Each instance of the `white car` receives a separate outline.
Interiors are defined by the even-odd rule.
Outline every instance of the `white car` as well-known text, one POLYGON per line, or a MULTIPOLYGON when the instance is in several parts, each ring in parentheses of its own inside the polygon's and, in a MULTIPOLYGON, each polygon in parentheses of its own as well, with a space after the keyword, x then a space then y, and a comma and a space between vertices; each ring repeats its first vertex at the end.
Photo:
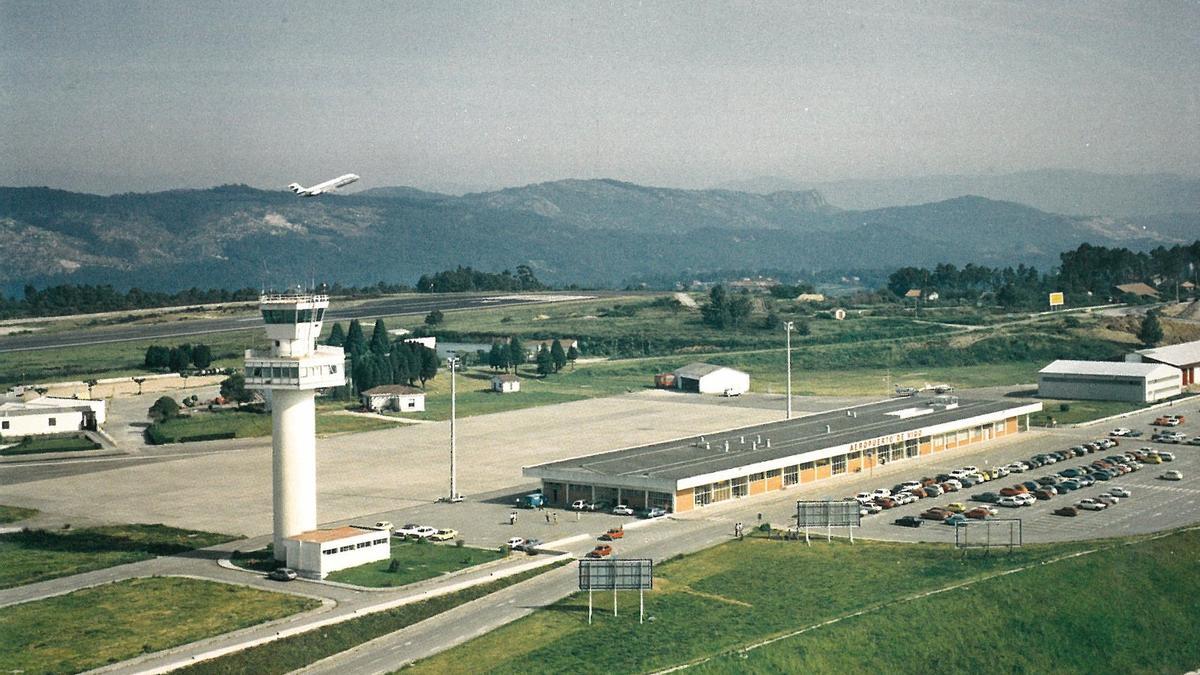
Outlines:
POLYGON ((883 488, 873 490, 870 494, 872 499, 874 499, 891 496, 891 491, 883 488))
POLYGON ((418 526, 407 535, 409 538, 420 539, 426 539, 438 533, 438 528, 427 526, 418 526))
POLYGON ((617 504, 612 510, 612 515, 626 515, 631 516, 635 514, 634 509, 624 504, 617 504))
POLYGON ((1075 508, 1080 509, 1096 511, 1105 509, 1107 505, 1104 503, 1092 498, 1086 498, 1075 504, 1075 508))
POLYGON ((905 481, 900 484, 901 489, 906 492, 914 490, 921 487, 921 483, 917 481, 905 481))
POLYGON ((595 503, 584 500, 574 500, 571 505, 571 509, 579 511, 595 511, 597 507, 595 503))
POLYGON ((1121 437, 1127 436, 1131 433, 1131 429, 1122 427, 1111 430, 1110 432, 1110 436, 1121 437))
POLYGON ((1115 496, 1107 492, 1097 495, 1096 500, 1109 506, 1113 506, 1117 504, 1120 500, 1115 496))
POLYGON ((1027 493, 1022 493, 1014 496, 1014 498, 1021 502, 1021 506, 1031 506, 1035 504, 1037 500, 1033 494, 1027 493))
POLYGON ((401 538, 406 538, 411 535, 415 535, 417 528, 423 527, 418 524, 410 523, 394 530, 394 536, 401 538))
POLYGON ((865 510, 870 514, 876 514, 880 513, 883 509, 881 506, 873 502, 863 502, 862 505, 864 510, 865 510))
POLYGON ((1108 493, 1115 497, 1122 498, 1129 498, 1132 496, 1132 492, 1126 488, 1119 486, 1114 486, 1108 490, 1108 493))
POLYGON ((1028 470, 1028 466, 1022 462, 1014 462, 1005 467, 1009 471, 1015 473, 1022 473, 1028 470))
POLYGON ((949 475, 954 478, 960 478, 970 474, 974 472, 963 469, 956 469, 950 471, 949 475))
POLYGON ((874 498, 873 494, 869 492, 860 492, 854 495, 855 500, 861 503, 871 502, 874 498))
POLYGON ((979 469, 973 465, 969 465, 962 467, 962 471, 966 472, 968 474, 973 474, 978 473, 979 469))
POLYGON ((918 498, 914 495, 908 492, 899 492, 891 498, 896 501, 901 505, 905 505, 917 502, 918 498))
POLYGON ((392 530, 394 526, 390 521, 377 521, 371 529, 384 530, 392 530))
POLYGON ((961 490, 963 487, 961 482, 953 478, 943 482, 952 486, 957 490, 961 490))
POLYGON ((1172 452, 1166 451, 1158 451, 1156 454, 1164 461, 1174 461, 1176 457, 1172 452))
POLYGON ((1168 470, 1159 477, 1164 480, 1178 481, 1182 479, 1182 472, 1175 470, 1168 470))
POLYGON ((1005 477, 1009 475, 1010 471, 1008 467, 1001 466, 997 467, 990 472, 993 480, 994 479, 1005 477))
POLYGON ((1017 508, 1023 506, 1024 502, 1018 499, 1014 496, 1004 496, 997 502, 998 506, 1013 508, 1017 508))
POLYGON ((508 548, 515 550, 521 548, 525 544, 526 540, 520 537, 513 537, 508 539, 505 543, 508 548))

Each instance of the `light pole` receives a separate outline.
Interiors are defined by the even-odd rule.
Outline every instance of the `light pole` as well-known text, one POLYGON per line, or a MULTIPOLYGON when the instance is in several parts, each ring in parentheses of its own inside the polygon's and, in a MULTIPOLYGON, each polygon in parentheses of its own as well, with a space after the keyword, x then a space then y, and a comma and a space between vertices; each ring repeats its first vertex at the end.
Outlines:
POLYGON ((794 321, 788 321, 784 323, 786 338, 786 367, 787 371, 786 380, 786 419, 790 420, 792 416, 792 388, 791 365, 791 358, 790 335, 794 327, 794 321))
POLYGON ((456 369, 459 363, 459 358, 455 353, 447 357, 451 372, 451 397, 450 420, 450 485, 449 494, 445 501, 453 503, 464 500, 457 490, 456 459, 456 369))

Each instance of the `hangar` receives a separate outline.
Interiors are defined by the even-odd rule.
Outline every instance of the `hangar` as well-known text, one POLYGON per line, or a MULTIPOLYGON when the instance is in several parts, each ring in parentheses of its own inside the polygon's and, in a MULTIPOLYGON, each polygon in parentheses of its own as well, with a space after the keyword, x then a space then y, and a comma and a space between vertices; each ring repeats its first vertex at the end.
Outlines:
POLYGON ((1066 360, 1056 360, 1039 371, 1038 396, 1046 398, 1151 402, 1172 397, 1181 394, 1181 376, 1178 368, 1157 363, 1140 363, 1066 360))
POLYGON ((1028 430, 1030 414, 1041 411, 1042 403, 961 399, 951 396, 895 399, 788 420, 524 467, 524 476, 540 479, 548 504, 563 507, 578 499, 627 504, 636 508, 658 507, 681 513, 715 503, 872 469, 876 466, 953 450, 1028 430))
POLYGON ((1184 387, 1195 384, 1196 371, 1200 369, 1200 341, 1193 341, 1179 344, 1156 348, 1139 350, 1126 356, 1126 362, 1157 363, 1172 366, 1181 370, 1181 379, 1180 384, 1184 387))
POLYGON ((682 391, 696 393, 739 395, 749 390, 749 374, 732 368, 699 362, 696 362, 673 371, 675 386, 682 391))

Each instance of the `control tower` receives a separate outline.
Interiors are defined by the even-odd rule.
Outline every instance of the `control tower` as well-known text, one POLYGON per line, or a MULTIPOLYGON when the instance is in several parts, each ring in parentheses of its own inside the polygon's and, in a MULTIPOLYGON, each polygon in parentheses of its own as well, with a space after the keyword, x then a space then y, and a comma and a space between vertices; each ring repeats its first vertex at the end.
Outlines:
POLYGON ((273 529, 274 555, 277 560, 286 560, 285 538, 316 529, 315 393, 319 389, 345 385, 343 348, 317 345, 329 296, 310 293, 297 292, 288 294, 265 294, 260 297, 260 307, 270 343, 268 350, 247 350, 245 354, 245 380, 247 388, 263 390, 271 402, 273 458, 273 529))

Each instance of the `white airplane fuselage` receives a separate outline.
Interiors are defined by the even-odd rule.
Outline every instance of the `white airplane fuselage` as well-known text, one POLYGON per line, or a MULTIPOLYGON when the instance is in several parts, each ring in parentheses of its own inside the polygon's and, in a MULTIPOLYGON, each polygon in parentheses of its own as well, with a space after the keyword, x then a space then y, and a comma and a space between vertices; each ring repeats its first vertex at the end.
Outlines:
POLYGON ((297 183, 290 184, 289 187, 293 192, 302 197, 311 197, 330 192, 335 191, 339 188, 359 180, 360 176, 350 173, 331 180, 320 183, 310 187, 304 187, 297 183))

